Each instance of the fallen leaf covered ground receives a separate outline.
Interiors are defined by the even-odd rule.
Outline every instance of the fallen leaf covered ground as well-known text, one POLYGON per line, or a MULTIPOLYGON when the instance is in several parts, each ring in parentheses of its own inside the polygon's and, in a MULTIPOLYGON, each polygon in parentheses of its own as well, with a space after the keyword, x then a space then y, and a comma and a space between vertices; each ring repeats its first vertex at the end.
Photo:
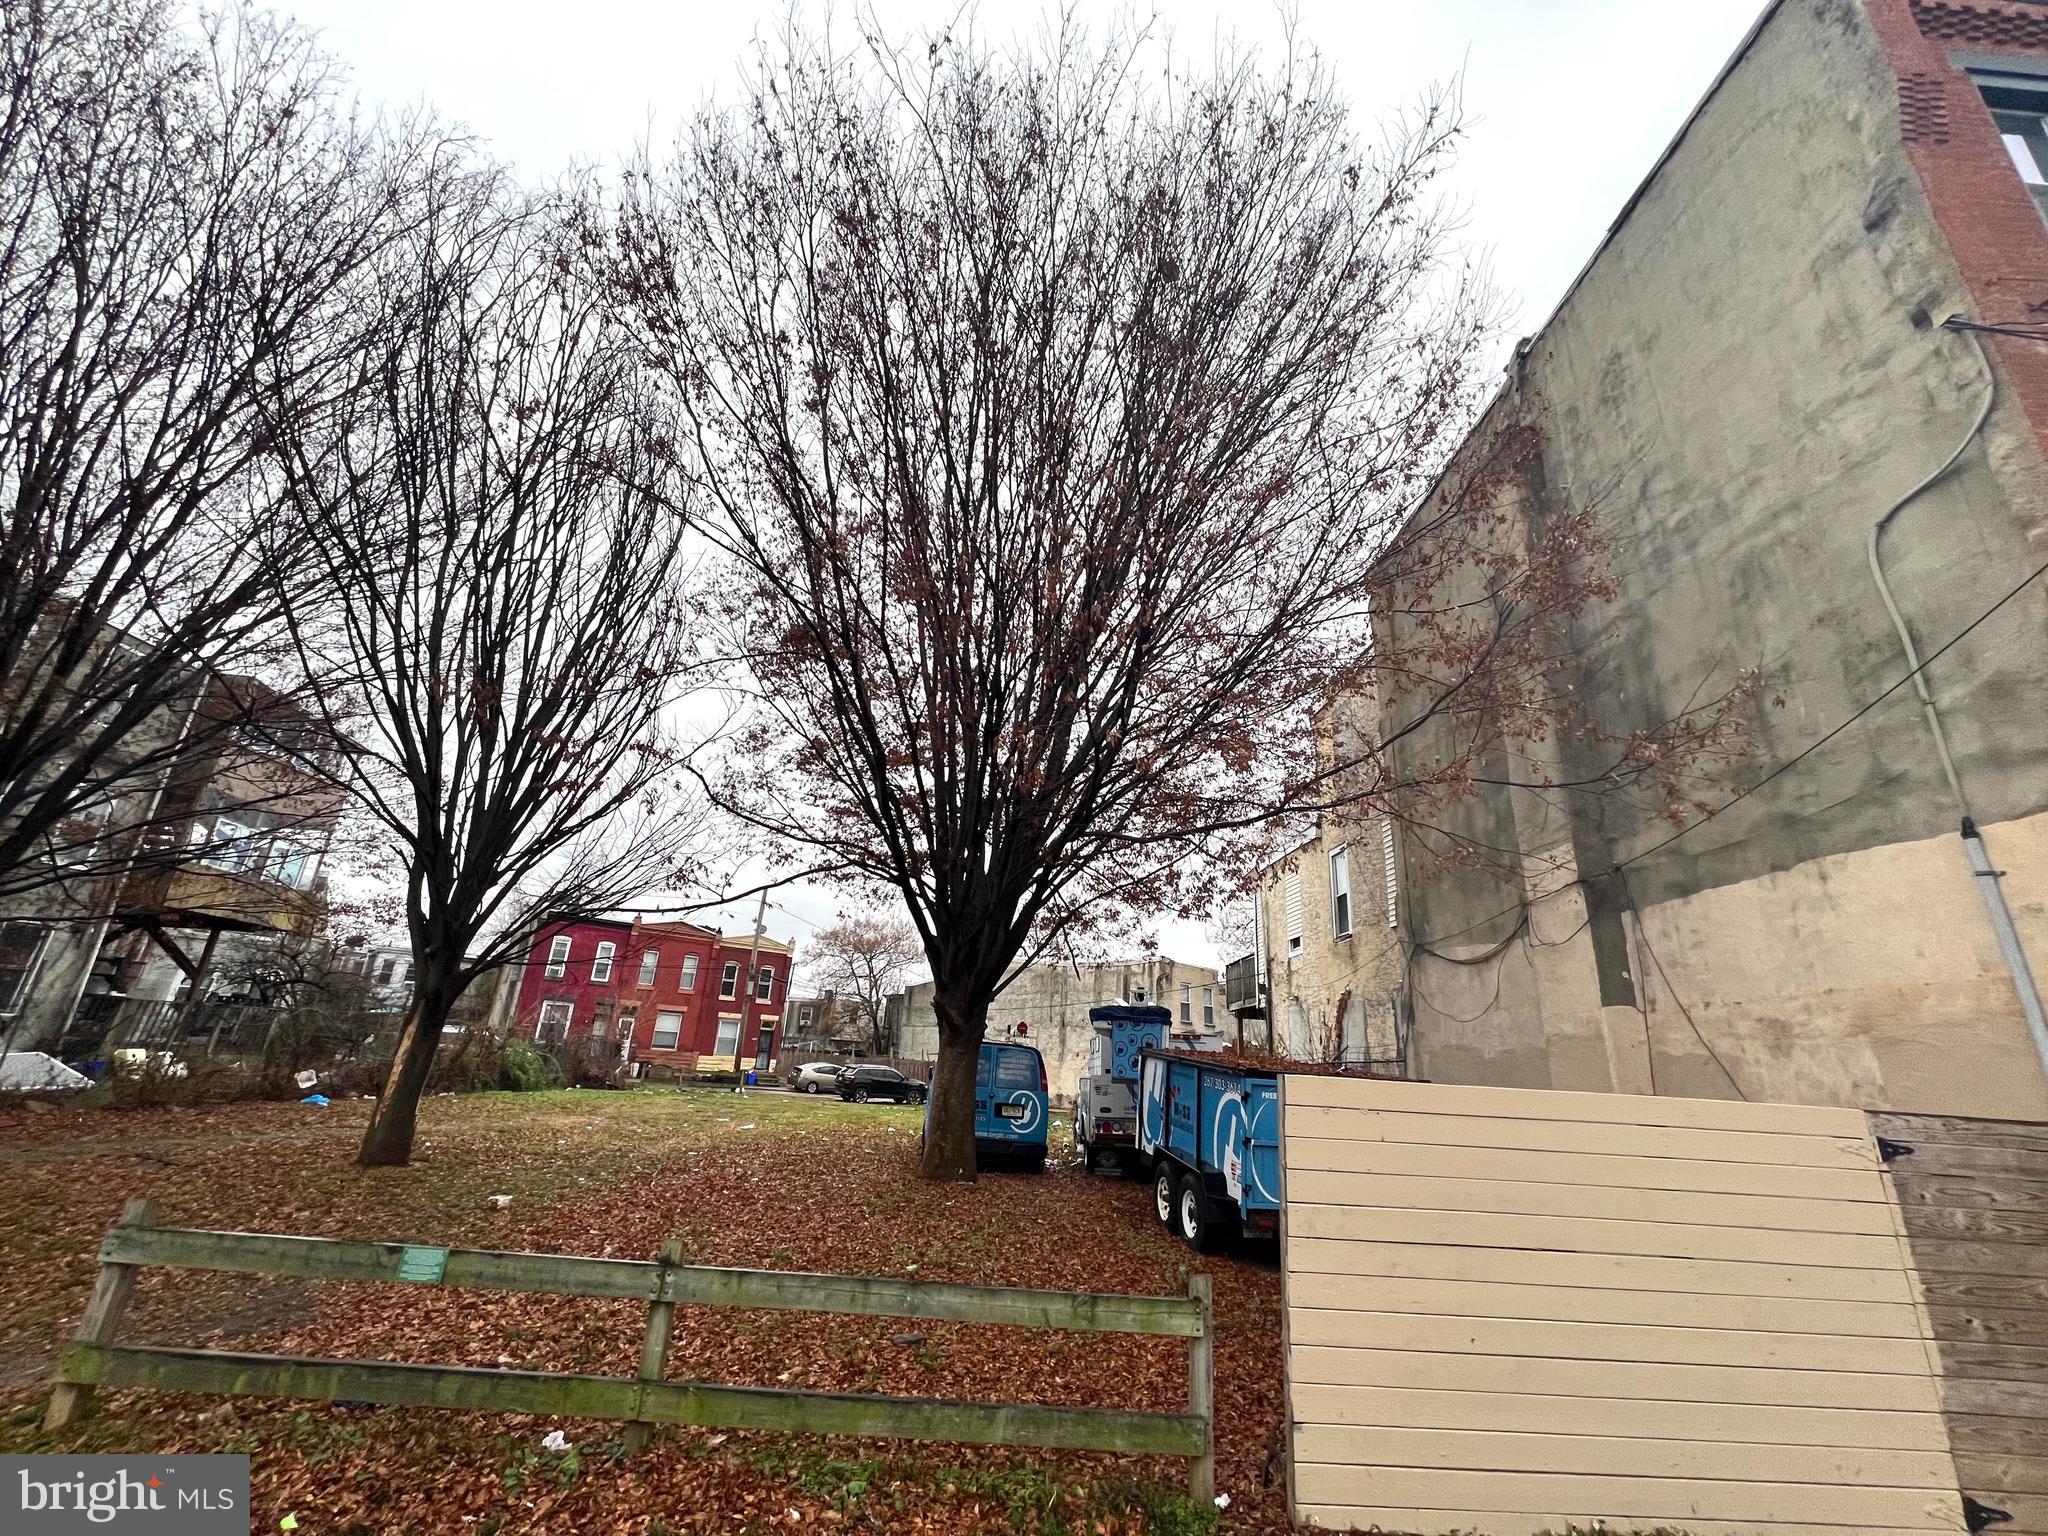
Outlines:
MULTIPOLYGON (((778 1095, 651 1089, 437 1098, 424 1105, 414 1167, 364 1171, 350 1162, 367 1103, 0 1114, 0 1451, 246 1451, 253 1456, 254 1530, 275 1530, 288 1514, 307 1535, 732 1532, 808 1529, 942 1533, 1023 1530, 1112 1533, 1287 1530, 1283 1495, 1270 1476, 1281 1381, 1279 1283, 1270 1252, 1196 1257, 1156 1224, 1147 1185, 1089 1176, 1063 1159, 1045 1176, 989 1174, 972 1186, 935 1186, 914 1178, 917 1111, 778 1095), (1190 1263, 1215 1278, 1218 1488, 1230 1497, 1219 1524, 1178 1497, 1186 1464, 1173 1460, 688 1430, 665 1431, 645 1455, 623 1457, 617 1424, 130 1392, 110 1395, 83 1424, 52 1438, 38 1428, 48 1365, 91 1291, 98 1241, 129 1195, 155 1197, 168 1224, 643 1258, 674 1236, 692 1262, 1100 1291, 1183 1293, 1190 1263), (570 1450, 542 1447, 557 1429, 570 1450)), ((1172 1411, 1186 1404, 1186 1346, 1179 1341, 827 1315, 682 1308, 677 1317, 670 1376, 743 1384, 1172 1411)), ((629 1302, 150 1271, 139 1281, 122 1339, 334 1356, 633 1375, 645 1309, 629 1302)))

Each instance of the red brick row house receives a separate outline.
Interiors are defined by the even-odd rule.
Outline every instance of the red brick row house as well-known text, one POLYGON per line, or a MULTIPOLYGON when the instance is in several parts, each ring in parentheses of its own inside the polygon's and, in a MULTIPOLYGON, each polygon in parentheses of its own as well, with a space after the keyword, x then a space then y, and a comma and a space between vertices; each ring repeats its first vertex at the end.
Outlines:
POLYGON ((751 978, 747 975, 752 935, 728 935, 691 923, 594 919, 543 925, 524 961, 512 1031, 543 1043, 589 1037, 617 1040, 630 1059, 685 1071, 731 1069, 736 1049, 744 1065, 767 1068, 775 1064, 794 959, 793 943, 762 937, 751 978))

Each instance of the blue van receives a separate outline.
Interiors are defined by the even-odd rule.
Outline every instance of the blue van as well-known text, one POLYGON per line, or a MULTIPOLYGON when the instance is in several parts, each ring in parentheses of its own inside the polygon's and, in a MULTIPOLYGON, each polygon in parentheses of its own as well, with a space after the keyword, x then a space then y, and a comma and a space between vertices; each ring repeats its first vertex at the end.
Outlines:
MULTIPOLYGON (((1045 1167, 1049 1122, 1049 1086, 1042 1056, 1035 1047, 1007 1042, 983 1041, 977 1061, 975 1112, 976 1163, 978 1168, 1005 1165, 1042 1173, 1045 1167)), ((930 1114, 930 1099, 926 1100, 926 1116, 930 1114)))

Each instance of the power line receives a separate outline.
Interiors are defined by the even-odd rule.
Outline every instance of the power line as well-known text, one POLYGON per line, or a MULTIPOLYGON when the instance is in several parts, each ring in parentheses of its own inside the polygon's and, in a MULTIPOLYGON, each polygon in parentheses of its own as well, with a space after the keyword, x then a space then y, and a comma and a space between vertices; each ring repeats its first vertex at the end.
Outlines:
MULTIPOLYGON (((1847 730, 1981 626, 2044 575, 2048 575, 2048 562, 2043 562, 1962 629, 1856 711, 1752 785, 1739 791, 1715 809, 1715 816, 1761 790, 1847 730)), ((1518 909, 1526 915, 1532 904, 1526 897, 1452 932, 1413 942, 1413 947, 1440 959, 1454 960, 1433 950, 1428 946, 1466 934, 1518 909)), ((1610 866, 1605 875, 1616 874, 1698 830, 1714 819, 1711 815, 1679 829, 1654 844, 1610 866)), ((1544 895, 1555 895, 1587 883, 1587 877, 1582 876, 1544 895)))

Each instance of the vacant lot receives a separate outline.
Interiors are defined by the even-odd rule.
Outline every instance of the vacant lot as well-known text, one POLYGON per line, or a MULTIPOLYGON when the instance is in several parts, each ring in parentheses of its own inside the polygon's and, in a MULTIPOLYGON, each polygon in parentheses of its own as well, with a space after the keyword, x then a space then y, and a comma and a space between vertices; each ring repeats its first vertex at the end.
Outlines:
MULTIPOLYGON (((847 1530, 1164 1532, 1206 1529, 1204 1518, 1176 1498, 1184 1462, 672 1430, 631 1461, 618 1455, 619 1425, 124 1393, 56 1443, 36 1428, 47 1364, 90 1292, 98 1240, 128 1195, 153 1195, 169 1223, 644 1258, 677 1236, 694 1262, 1127 1292, 1182 1292, 1191 1255, 1152 1221, 1148 1189, 1059 1168, 1043 1177, 991 1175, 969 1188, 927 1186, 912 1178, 918 1112, 769 1095, 652 1089, 435 1099, 423 1108, 420 1155, 412 1169, 359 1171, 349 1162, 368 1104, 0 1115, 0 1451, 149 1449, 253 1453, 257 1531, 293 1514, 306 1533, 725 1533, 823 1525, 847 1530), (575 1448, 559 1454, 540 1445, 557 1428, 575 1448)), ((684 1309, 678 1316, 671 1375, 737 1383, 1174 1410, 1186 1401, 1181 1342, 832 1316, 684 1309)), ((633 1374, 645 1309, 625 1302, 147 1272, 123 1336, 286 1352, 633 1374)), ((1216 1283, 1219 1489, 1230 1495, 1223 1530, 1284 1531, 1284 1503, 1267 1470, 1280 1393, 1278 1282, 1268 1257, 1204 1259, 1216 1283)))

